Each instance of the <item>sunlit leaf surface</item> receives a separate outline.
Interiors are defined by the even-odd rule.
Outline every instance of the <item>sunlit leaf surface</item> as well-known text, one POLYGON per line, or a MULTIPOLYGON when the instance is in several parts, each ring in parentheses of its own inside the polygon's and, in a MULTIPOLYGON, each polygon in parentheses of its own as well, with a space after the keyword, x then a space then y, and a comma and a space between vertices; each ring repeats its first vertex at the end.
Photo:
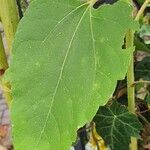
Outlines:
POLYGON ((13 56, 9 72, 11 77, 13 101, 12 108, 12 114, 13 130, 15 150, 67 150, 75 139, 76 131, 78 127, 91 120, 100 105, 104 105, 112 94, 116 84, 117 79, 123 79, 127 70, 128 65, 130 61, 130 54, 131 50, 122 50, 122 46, 124 42, 124 38, 126 31, 130 28, 137 28, 131 17, 131 12, 132 8, 128 3, 120 1, 114 5, 105 5, 96 10, 92 6, 92 0, 87 2, 76 0, 35 0, 31 2, 29 9, 26 12, 25 16, 20 23, 15 39, 12 52, 13 56))

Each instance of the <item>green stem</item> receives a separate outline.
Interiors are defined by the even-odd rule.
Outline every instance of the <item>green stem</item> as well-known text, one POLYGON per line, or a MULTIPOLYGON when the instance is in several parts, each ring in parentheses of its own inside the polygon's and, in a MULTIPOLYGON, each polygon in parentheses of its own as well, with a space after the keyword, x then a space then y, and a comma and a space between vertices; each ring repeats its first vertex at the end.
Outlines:
POLYGON ((19 19, 17 8, 16 1, 14 0, 0 0, 0 15, 1 19, 4 29, 5 35, 6 37, 9 50, 11 49, 13 40, 14 39, 14 35, 16 31, 17 26, 19 19))
MULTIPOLYGON (((134 60, 133 53, 132 53, 130 66, 129 66, 127 74, 127 80, 128 96, 128 105, 129 111, 132 111, 130 112, 135 113, 135 90, 134 86, 132 86, 135 81, 134 80, 134 60)), ((134 47, 133 46, 133 40, 134 38, 133 31, 129 30, 126 36, 126 48, 134 47)))
POLYGON ((138 12, 138 14, 136 16, 135 21, 139 21, 139 20, 145 9, 150 2, 150 0, 145 0, 145 1, 138 12))
MULTIPOLYGON (((130 66, 129 66, 127 74, 127 83, 128 99, 128 108, 130 112, 135 113, 135 86, 132 85, 135 83, 134 76, 134 59, 133 54, 132 52, 131 59, 130 66)), ((132 30, 129 30, 126 36, 126 48, 133 47, 134 43, 134 35, 132 30)), ((139 21, 139 20, 145 9, 150 1, 150 0, 145 0, 144 4, 143 4, 138 13, 135 19, 135 21, 139 21)), ((133 137, 131 137, 131 139, 130 150, 137 150, 138 148, 137 143, 137 139, 133 137)))
MULTIPOLYGON (((6 56, 3 44, 1 34, 0 36, 0 71, 5 71, 8 67, 7 59, 6 56)), ((0 75, 1 77, 1 72, 0 75)))
MULTIPOLYGON (((0 0, 0 18, 2 22, 4 30, 4 31, 6 38, 9 51, 9 55, 10 54, 10 50, 11 50, 14 37, 17 27, 19 21, 19 17, 17 7, 16 0, 0 0)), ((2 83, 3 85, 3 89, 6 100, 8 103, 9 104, 10 104, 12 97, 11 99, 11 95, 9 91, 10 90, 4 90, 6 89, 10 89, 11 87, 9 82, 5 82, 7 83, 2 83)), ((2 63, 2 61, 0 58, 0 62, 2 63)))
MULTIPOLYGON (((132 86, 134 82, 134 59, 133 54, 132 52, 131 59, 130 66, 129 66, 127 74, 127 83, 128 99, 128 108, 130 112, 135 113, 135 88, 136 87, 132 86)), ((126 48, 128 48, 133 47, 134 43, 133 41, 134 39, 134 35, 132 30, 129 30, 126 36, 126 48)), ((130 148, 132 150, 137 150, 137 139, 133 137, 131 137, 131 141, 130 148)))
POLYGON ((132 85, 132 86, 136 86, 135 85, 143 83, 144 84, 150 84, 150 81, 147 81, 141 80, 139 81, 135 81, 132 85))

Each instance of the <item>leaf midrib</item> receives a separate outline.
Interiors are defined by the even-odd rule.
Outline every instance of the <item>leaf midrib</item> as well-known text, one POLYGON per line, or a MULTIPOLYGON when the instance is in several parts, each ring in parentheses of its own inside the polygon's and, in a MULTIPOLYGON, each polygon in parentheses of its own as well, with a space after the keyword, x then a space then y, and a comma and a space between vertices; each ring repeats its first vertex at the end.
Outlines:
MULTIPOLYGON (((36 145, 34 149, 35 150, 36 150, 37 147, 41 139, 43 134, 48 121, 48 119, 51 113, 52 108, 55 98, 55 97, 57 93, 58 88, 60 84, 60 83, 63 73, 66 62, 67 59, 70 52, 71 47, 76 34, 83 19, 85 15, 90 7, 90 4, 85 10, 82 15, 72 35, 72 37, 70 41, 65 55, 60 71, 59 77, 57 83, 55 87, 51 101, 48 111, 46 118, 45 123, 41 131, 41 133, 38 140, 36 145)), ((67 15, 56 24, 54 28, 50 31, 48 35, 42 42, 44 43, 48 36, 50 35, 51 31, 53 31, 53 29, 55 29, 58 25, 60 23, 65 19, 71 14, 80 8, 83 8, 81 7, 85 6, 86 2, 85 4, 81 5, 75 9, 73 10, 67 15)))

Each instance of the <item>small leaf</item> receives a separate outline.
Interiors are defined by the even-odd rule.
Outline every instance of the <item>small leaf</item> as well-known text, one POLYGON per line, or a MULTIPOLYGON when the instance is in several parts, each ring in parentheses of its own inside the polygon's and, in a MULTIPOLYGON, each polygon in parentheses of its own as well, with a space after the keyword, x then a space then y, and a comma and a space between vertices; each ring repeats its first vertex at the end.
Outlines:
POLYGON ((142 26, 139 32, 139 36, 142 40, 143 38, 143 40, 145 44, 150 44, 150 25, 146 25, 148 24, 144 25, 146 24, 142 25, 142 26))
POLYGON ((140 80, 141 79, 150 81, 150 56, 146 56, 143 60, 138 62, 135 67, 135 77, 136 81, 140 80))
POLYGON ((136 33, 135 35, 134 42, 135 48, 136 46, 135 50, 137 50, 138 52, 138 50, 150 53, 150 47, 147 43, 146 45, 136 33))
POLYGON ((147 94, 144 100, 146 103, 150 104, 150 94, 147 94))
POLYGON ((140 136, 139 135, 140 130, 142 127, 136 116, 128 111, 126 107, 116 102, 115 102, 110 106, 101 106, 98 111, 94 119, 95 122, 97 127, 97 131, 102 137, 106 143, 107 144, 109 145, 112 150, 125 150, 129 149, 130 137, 131 136, 136 137, 140 136))

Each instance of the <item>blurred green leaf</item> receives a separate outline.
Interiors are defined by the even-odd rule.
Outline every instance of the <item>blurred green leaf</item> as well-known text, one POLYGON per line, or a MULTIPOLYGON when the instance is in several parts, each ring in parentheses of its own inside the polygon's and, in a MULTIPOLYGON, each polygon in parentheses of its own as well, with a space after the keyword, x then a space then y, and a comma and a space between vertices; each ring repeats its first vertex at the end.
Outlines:
POLYGON ((143 24, 140 29, 138 33, 140 38, 143 39, 144 43, 146 44, 150 44, 150 25, 148 24, 143 24))
POLYGON ((140 78, 141 79, 150 81, 150 56, 145 57, 142 61, 141 61, 136 64, 135 69, 135 78, 137 82, 140 78))
POLYGON ((150 49, 149 45, 145 44, 143 40, 139 37, 138 36, 136 33, 134 40, 134 45, 135 43, 136 50, 145 51, 150 53, 150 49))
POLYGON ((149 104, 150 104, 150 94, 147 94, 145 98, 145 102, 149 104))

